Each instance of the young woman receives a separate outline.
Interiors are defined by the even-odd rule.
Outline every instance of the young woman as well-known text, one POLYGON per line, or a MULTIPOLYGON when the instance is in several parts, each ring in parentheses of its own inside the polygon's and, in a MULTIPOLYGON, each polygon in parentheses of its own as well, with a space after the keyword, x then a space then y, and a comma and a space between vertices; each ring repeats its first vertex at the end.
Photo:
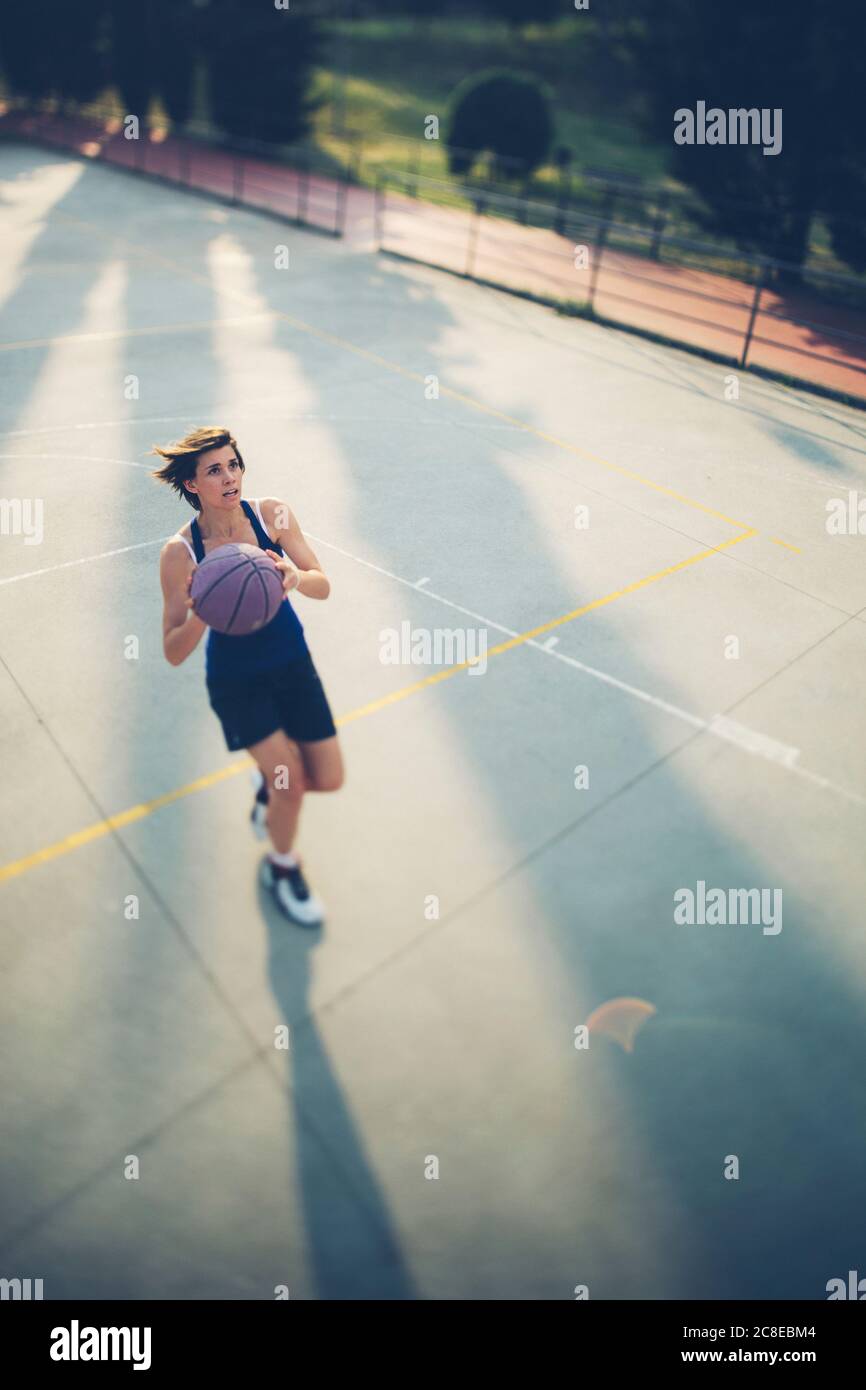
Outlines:
POLYGON ((164 602, 163 630, 165 658, 179 666, 197 646, 207 626, 195 613, 190 591, 194 567, 219 546, 234 542, 258 545, 272 557, 283 574, 285 597, 275 617, 266 626, 247 636, 230 636, 209 629, 206 650, 206 682, 211 706, 219 717, 229 750, 246 749, 257 763, 257 792, 251 819, 257 832, 265 825, 273 847, 263 864, 263 877, 281 911, 296 922, 311 926, 323 921, 323 905, 310 891, 293 848, 304 791, 336 791, 344 782, 342 758, 331 711, 304 637, 302 625, 288 597, 293 590, 310 599, 327 599, 331 586, 287 505, 269 497, 250 504, 242 498, 245 464, 229 430, 215 427, 195 429, 176 443, 150 450, 165 461, 152 475, 169 485, 194 508, 197 515, 164 545, 159 563, 164 602))

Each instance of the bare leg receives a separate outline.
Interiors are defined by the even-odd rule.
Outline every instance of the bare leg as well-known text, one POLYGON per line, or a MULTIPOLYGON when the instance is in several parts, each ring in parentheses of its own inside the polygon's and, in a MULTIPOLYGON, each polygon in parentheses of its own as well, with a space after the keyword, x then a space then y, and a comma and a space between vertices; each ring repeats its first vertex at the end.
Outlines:
POLYGON ((341 751, 337 735, 327 739, 311 742, 297 741, 303 763, 307 791, 336 791, 344 784, 345 776, 341 751))
POLYGON ((298 745, 280 730, 247 750, 257 763, 265 779, 269 797, 267 820, 268 830, 274 850, 278 853, 288 853, 291 849, 296 835, 302 799, 307 788, 303 759, 298 745))

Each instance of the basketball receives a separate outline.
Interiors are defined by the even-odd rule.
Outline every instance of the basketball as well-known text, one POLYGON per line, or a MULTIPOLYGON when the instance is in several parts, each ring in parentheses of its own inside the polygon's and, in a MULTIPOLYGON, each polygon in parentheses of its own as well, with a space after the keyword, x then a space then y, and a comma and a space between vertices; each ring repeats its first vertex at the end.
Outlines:
POLYGON ((263 627, 276 616, 284 596, 282 576, 273 560, 258 547, 244 543, 231 543, 219 547, 203 559, 194 572, 190 592, 196 615, 215 631, 235 636, 248 635, 263 627))

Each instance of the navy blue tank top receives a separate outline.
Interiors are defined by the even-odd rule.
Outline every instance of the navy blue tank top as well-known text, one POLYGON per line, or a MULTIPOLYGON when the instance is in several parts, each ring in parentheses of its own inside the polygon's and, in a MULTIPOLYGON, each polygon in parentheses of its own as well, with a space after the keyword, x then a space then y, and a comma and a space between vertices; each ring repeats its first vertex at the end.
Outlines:
MULTIPOLYGON (((263 627, 246 636, 232 636, 209 629, 206 646, 206 679, 208 684, 239 680, 283 665, 308 651, 302 625, 287 595, 273 619, 263 627)), ((284 555, 282 547, 265 532, 250 504, 242 499, 241 505, 252 527, 260 548, 284 555)), ((194 518, 191 523, 191 535, 196 561, 201 563, 205 555, 198 519, 194 518)))

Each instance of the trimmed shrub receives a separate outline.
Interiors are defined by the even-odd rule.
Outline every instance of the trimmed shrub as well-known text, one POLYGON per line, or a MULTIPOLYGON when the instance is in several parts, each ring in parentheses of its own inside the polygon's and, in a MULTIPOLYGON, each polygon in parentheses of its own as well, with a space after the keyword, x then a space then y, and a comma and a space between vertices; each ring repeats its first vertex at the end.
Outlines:
POLYGON ((493 154, 497 174, 505 178, 529 174, 547 161, 553 138, 553 123, 548 89, 533 76, 502 68, 485 70, 461 82, 453 92, 447 117, 446 147, 450 172, 457 177, 468 173, 479 156, 486 152, 493 154))

